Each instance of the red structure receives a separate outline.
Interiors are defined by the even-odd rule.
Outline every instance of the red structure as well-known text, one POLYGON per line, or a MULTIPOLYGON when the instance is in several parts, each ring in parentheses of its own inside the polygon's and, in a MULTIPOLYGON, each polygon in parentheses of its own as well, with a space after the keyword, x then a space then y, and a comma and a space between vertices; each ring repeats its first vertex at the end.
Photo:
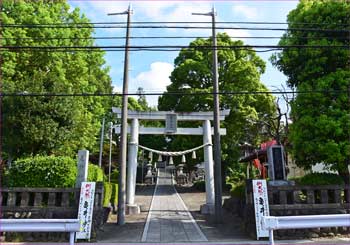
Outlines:
POLYGON ((267 149, 272 146, 277 144, 276 140, 270 140, 272 141, 265 142, 260 145, 260 149, 253 152, 249 155, 241 159, 240 162, 245 163, 246 161, 249 165, 248 166, 254 166, 255 168, 259 170, 259 174, 258 178, 265 179, 268 177, 267 174, 267 165, 268 161, 267 156, 267 149))

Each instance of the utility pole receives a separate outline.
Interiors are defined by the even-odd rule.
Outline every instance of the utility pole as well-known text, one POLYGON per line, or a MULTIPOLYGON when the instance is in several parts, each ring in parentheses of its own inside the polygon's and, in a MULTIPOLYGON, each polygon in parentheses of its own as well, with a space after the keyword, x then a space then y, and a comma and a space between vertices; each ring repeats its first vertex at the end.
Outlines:
POLYGON ((212 42, 213 64, 212 72, 213 74, 213 83, 214 111, 213 109, 214 115, 213 125, 214 129, 214 150, 213 154, 214 160, 214 179, 215 201, 215 217, 216 223, 222 223, 223 218, 222 207, 222 187, 221 178, 222 180, 221 173, 221 153, 220 130, 219 132, 220 126, 220 114, 219 107, 220 109, 219 98, 219 87, 218 66, 217 49, 216 28, 215 23, 216 23, 215 19, 216 13, 214 6, 211 12, 207 13, 191 13, 194 15, 204 15, 212 17, 212 42))
MULTIPOLYGON (((0 55, 0 174, 2 174, 3 162, 3 157, 2 159, 3 154, 2 150, 3 136, 2 128, 3 128, 2 106, 3 97, 2 94, 3 93, 2 88, 3 90, 2 81, 2 52, 0 51, 1 52, 0 55)), ((1 28, 0 31, 0 48, 2 45, 2 34, 3 28, 1 28)), ((0 0, 0 14, 2 10, 2 0, 0 0)), ((0 23, 2 26, 2 21, 0 17, 0 23)))
POLYGON ((119 172, 118 200, 118 225, 125 225, 125 211, 126 189, 126 168, 127 146, 127 126, 128 110, 127 112, 128 106, 128 95, 127 97, 128 89, 128 73, 129 53, 130 21, 130 17, 132 13, 131 5, 129 5, 128 10, 120 13, 112 13, 107 15, 127 15, 127 23, 126 34, 125 49, 124 68, 124 72, 122 102, 121 122, 120 147, 119 172))
POLYGON ((105 119, 106 118, 103 118, 102 123, 101 131, 100 140, 100 146, 99 159, 98 164, 100 168, 102 165, 102 159, 103 149, 104 135, 105 119))

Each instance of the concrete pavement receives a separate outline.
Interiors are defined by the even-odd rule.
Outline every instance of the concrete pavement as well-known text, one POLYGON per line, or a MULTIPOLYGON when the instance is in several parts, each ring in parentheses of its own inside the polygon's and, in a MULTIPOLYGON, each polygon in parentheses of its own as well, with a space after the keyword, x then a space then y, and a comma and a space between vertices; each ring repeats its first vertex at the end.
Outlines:
POLYGON ((150 210, 147 219, 141 241, 144 242, 204 242, 208 241, 204 234, 202 232, 181 198, 174 187, 171 173, 165 169, 161 168, 158 171, 158 178, 150 210))

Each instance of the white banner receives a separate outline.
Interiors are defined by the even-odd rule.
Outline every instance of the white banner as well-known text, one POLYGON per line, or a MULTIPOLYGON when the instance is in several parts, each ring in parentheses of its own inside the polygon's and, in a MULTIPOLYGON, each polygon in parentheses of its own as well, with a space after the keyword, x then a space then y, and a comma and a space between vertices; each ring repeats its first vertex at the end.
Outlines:
POLYGON ((269 233, 268 230, 264 230, 262 227, 261 222, 263 216, 269 216, 269 212, 268 193, 266 181, 265 179, 261 179, 259 180, 253 180, 252 185, 253 183, 253 196, 255 212, 255 217, 256 227, 257 239, 259 239, 259 237, 269 237, 269 233))
POLYGON ((79 205, 78 218, 80 222, 80 232, 76 232, 76 239, 90 239, 92 222, 93 212, 94 203, 95 187, 95 182, 82 182, 80 194, 80 200, 79 205))

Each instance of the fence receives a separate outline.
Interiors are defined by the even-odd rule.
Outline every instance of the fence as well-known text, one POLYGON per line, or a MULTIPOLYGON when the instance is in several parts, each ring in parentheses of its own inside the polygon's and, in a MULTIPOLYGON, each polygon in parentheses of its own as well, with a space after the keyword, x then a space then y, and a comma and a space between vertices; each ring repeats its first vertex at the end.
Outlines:
MULTIPOLYGON (((304 186, 297 185, 293 186, 274 186, 268 185, 269 210, 271 216, 313 215, 328 214, 343 214, 350 213, 350 187, 343 185, 304 186)), ((255 230, 255 223, 254 210, 252 186, 251 179, 246 184, 246 193, 245 204, 243 210, 243 217, 245 229, 250 232, 255 230)))
POLYGON ((350 214, 340 214, 336 215, 319 215, 297 216, 287 216, 283 217, 269 216, 264 216, 262 220, 262 228, 269 230, 269 244, 274 245, 274 241, 273 232, 274 230, 285 229, 298 229, 307 228, 330 227, 350 227, 350 214))
MULTIPOLYGON (((0 201, 1 207, 0 218, 6 219, 17 218, 49 219, 77 219, 80 192, 80 188, 24 188, 0 188, 0 201)), ((103 209, 103 183, 101 182, 96 183, 95 196, 93 221, 92 232, 96 231, 98 227, 105 222, 107 210, 103 209)), ((34 234, 25 234, 31 236, 37 236, 34 234)))
POLYGON ((75 232, 78 232, 80 229, 80 223, 78 219, 2 219, 1 222, 1 231, 8 232, 69 232, 70 235, 69 242, 70 245, 74 245, 75 232))

